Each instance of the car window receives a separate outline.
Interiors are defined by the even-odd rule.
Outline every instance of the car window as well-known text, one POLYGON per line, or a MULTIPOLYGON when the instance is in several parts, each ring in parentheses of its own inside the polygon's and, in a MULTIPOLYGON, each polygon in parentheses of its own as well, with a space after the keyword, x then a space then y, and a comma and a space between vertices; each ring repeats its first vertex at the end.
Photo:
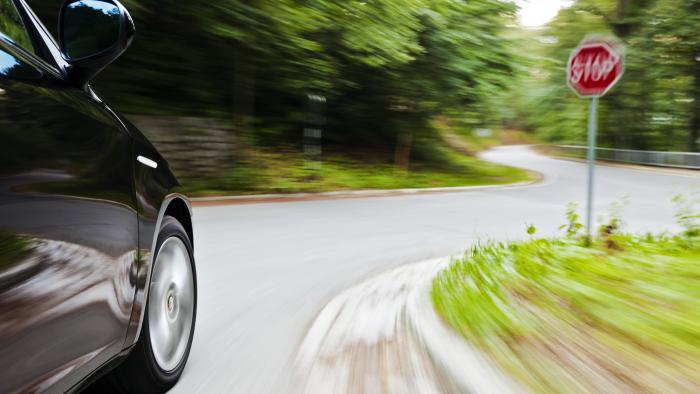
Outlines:
POLYGON ((12 1, 13 0, 0 0, 0 37, 10 41, 23 48, 33 53, 34 51, 29 35, 23 24, 19 13, 12 1))

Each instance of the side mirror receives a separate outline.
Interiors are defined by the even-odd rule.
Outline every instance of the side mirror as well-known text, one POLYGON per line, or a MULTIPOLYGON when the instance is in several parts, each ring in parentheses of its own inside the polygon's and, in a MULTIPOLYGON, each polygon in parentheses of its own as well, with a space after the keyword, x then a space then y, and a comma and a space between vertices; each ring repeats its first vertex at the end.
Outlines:
POLYGON ((71 66, 68 71, 68 78, 82 88, 103 69, 115 60, 127 49, 131 42, 135 31, 133 20, 125 8, 117 0, 67 0, 62 6, 59 19, 59 39, 61 51, 64 58, 71 66))

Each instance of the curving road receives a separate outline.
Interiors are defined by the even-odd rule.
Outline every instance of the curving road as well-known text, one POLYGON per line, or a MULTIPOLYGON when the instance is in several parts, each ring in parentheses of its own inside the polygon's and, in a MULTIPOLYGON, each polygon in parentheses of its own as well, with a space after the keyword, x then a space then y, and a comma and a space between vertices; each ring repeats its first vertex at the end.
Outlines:
MULTIPOLYGON (((557 160, 538 155, 526 147, 516 146, 490 150, 483 155, 484 159, 537 171, 544 174, 544 181, 531 186, 487 189, 463 192, 280 203, 266 203, 195 208, 195 242, 199 290, 198 315, 194 343, 187 368, 173 393, 290 393, 295 354, 308 328, 324 305, 335 295, 363 279, 403 264, 458 253, 476 239, 524 239, 526 223, 536 224, 539 236, 555 234, 564 220, 565 204, 574 201, 584 204, 586 168, 583 163, 557 160)), ((630 201, 623 214, 628 229, 636 231, 674 230, 672 195, 681 192, 700 191, 700 174, 680 171, 598 166, 595 196, 599 214, 608 212, 612 203, 626 196, 630 201)))

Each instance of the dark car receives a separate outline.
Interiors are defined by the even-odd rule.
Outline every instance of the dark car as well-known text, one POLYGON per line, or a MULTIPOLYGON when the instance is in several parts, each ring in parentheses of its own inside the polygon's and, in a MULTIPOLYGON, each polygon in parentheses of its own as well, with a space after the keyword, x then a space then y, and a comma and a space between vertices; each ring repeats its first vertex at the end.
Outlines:
POLYGON ((177 192, 179 185, 167 164, 147 139, 128 121, 114 112, 92 89, 89 83, 96 74, 126 50, 135 32, 133 21, 122 5, 113 0, 67 0, 60 11, 58 44, 23 0, 0 0, 0 393, 21 392, 71 392, 87 388, 102 392, 163 392, 173 386, 180 377, 188 357, 194 331, 197 292, 193 250, 191 210, 188 200, 177 192))

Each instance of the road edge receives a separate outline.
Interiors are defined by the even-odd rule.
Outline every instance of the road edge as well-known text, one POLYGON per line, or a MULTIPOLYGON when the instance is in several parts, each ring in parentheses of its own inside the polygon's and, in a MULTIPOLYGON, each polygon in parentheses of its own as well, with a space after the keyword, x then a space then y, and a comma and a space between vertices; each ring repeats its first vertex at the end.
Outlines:
POLYGON ((529 181, 505 184, 452 187, 418 188, 394 189, 371 189, 340 191, 310 193, 271 194, 225 196, 197 197, 190 198, 193 207, 199 207, 246 204, 292 202, 343 199, 368 198, 402 196, 430 194, 464 192, 486 190, 495 190, 517 188, 535 185, 544 181, 545 177, 542 173, 531 170, 525 170, 535 178, 529 181))
POLYGON ((337 294, 323 307, 310 326, 296 354, 295 371, 297 392, 306 394, 325 393, 331 388, 336 393, 359 393, 358 387, 373 388, 378 384, 386 391, 433 393, 518 393, 527 392, 495 364, 443 321, 433 307, 430 292, 434 278, 453 261, 450 256, 402 265, 366 279, 337 294), (377 365, 394 367, 378 370, 377 365))
POLYGON ((406 309, 406 315, 414 332, 420 339, 431 357, 433 364, 443 378, 449 381, 450 385, 456 388, 461 392, 476 393, 523 393, 527 391, 517 383, 479 350, 474 347, 463 337, 448 325, 437 313, 432 302, 431 294, 432 284, 437 274, 452 263, 453 257, 441 258, 441 267, 434 275, 422 279, 417 283, 411 297, 407 300, 406 309))

